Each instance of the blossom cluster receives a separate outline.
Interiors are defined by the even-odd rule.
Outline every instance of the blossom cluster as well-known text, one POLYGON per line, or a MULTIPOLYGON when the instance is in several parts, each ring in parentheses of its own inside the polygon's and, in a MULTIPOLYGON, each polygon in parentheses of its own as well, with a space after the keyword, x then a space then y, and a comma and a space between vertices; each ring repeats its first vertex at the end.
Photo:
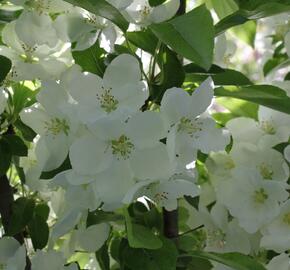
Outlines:
MULTIPOLYGON (((275 251, 279 255, 266 262, 268 270, 278 269, 289 270, 290 259, 287 253, 290 246, 290 201, 289 197, 290 127, 290 116, 263 106, 259 107, 258 118, 236 117, 226 122, 225 126, 218 125, 212 112, 217 106, 214 97, 214 82, 210 76, 191 89, 176 87, 166 88, 160 102, 151 99, 151 83, 146 75, 144 60, 138 50, 134 51, 128 45, 125 52, 116 53, 115 45, 126 41, 126 36, 110 21, 61 0, 11 0, 2 6, 22 11, 18 18, 6 24, 1 32, 0 54, 12 60, 12 68, 0 88, 1 136, 15 119, 5 119, 10 109, 10 101, 15 83, 31 87, 35 95, 35 102, 24 107, 16 118, 35 132, 36 136, 29 144, 28 156, 20 158, 20 165, 25 175, 25 192, 49 203, 50 210, 49 221, 51 228, 46 250, 31 251, 31 244, 21 245, 12 237, 0 238, 0 269, 24 269, 27 256, 31 257, 32 270, 49 269, 77 270, 78 266, 72 259, 76 251, 93 253, 100 249, 110 236, 112 224, 117 228, 121 224, 103 221, 87 227, 88 214, 97 211, 118 213, 133 202, 142 201, 147 208, 149 203, 169 211, 177 210, 179 201, 185 202, 184 197, 199 198, 197 209, 188 206, 187 210, 192 212, 198 220, 197 231, 200 225, 205 237, 201 247, 206 251, 220 253, 235 252, 255 256, 267 250, 275 251), (92 53, 92 60, 98 65, 94 52, 89 49, 97 42, 107 57, 104 71, 94 73, 86 71, 74 60, 74 53, 88 50, 92 53), (50 180, 43 179, 43 172, 56 172, 50 180), (201 166, 207 180, 201 181, 201 166), (200 156, 205 156, 204 164, 200 163, 200 156)), ((107 0, 127 20, 132 30, 142 30, 151 24, 166 21, 176 14, 180 1, 168 0, 157 6, 151 6, 147 0, 107 0)), ((222 35, 216 39, 214 63, 226 69, 236 49, 233 41, 222 35)), ((231 268, 213 262, 213 270, 230 270, 231 268)), ((287 90, 288 85, 276 81, 275 84, 287 90)), ((290 31, 284 35, 286 46, 290 31)))

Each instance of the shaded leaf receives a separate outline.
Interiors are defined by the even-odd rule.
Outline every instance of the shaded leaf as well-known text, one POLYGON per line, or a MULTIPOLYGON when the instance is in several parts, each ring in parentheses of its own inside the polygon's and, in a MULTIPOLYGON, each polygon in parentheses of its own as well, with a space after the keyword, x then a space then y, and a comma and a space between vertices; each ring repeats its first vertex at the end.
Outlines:
POLYGON ((209 11, 206 9, 205 5, 202 5, 185 14, 166 22, 151 25, 150 28, 156 36, 180 55, 194 62, 207 70, 211 66, 213 58, 214 40, 214 32, 213 21, 209 11))
POLYGON ((287 95, 285 91, 277 87, 270 85, 253 85, 249 86, 240 87, 236 86, 220 87, 215 89, 215 95, 218 96, 231 97, 245 100, 261 105, 268 107, 275 110, 290 114, 290 99, 287 95))
POLYGON ((121 30, 125 32, 128 28, 129 24, 125 19, 118 9, 113 6, 106 1, 104 0, 64 0, 67 2, 76 6, 82 7, 83 8, 94 14, 105 18, 111 21, 117 25, 121 30))

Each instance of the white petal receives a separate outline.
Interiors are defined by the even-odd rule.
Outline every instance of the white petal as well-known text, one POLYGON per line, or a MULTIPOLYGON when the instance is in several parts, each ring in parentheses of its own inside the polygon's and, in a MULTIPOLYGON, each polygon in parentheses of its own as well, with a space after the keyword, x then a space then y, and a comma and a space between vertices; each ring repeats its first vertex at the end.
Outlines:
POLYGON ((51 47, 54 47, 58 41, 55 29, 52 26, 52 20, 49 15, 44 14, 40 15, 36 12, 26 12, 28 11, 22 13, 20 17, 16 21, 15 30, 20 40, 25 44, 32 47, 37 44, 38 45, 47 44, 51 47), (29 25, 29 31, 27 31, 27 25, 29 25))
POLYGON ((159 113, 151 111, 147 111, 143 112, 136 113, 132 118, 129 119, 127 127, 127 133, 132 140, 133 140, 134 144, 138 145, 138 148, 151 147, 155 144, 158 144, 160 139, 165 138, 167 131, 164 126, 162 119, 159 113))
POLYGON ((97 103, 97 96, 98 90, 100 90, 102 86, 102 79, 95 74, 87 73, 82 73, 81 69, 78 65, 73 65, 68 71, 64 73, 61 79, 61 83, 66 90, 71 94, 73 98, 81 104, 87 106, 95 106, 97 103))
POLYGON ((2 114, 5 109, 7 102, 7 97, 4 90, 1 89, 1 86, 0 89, 0 114, 2 114))
POLYGON ((172 170, 170 162, 168 153, 165 144, 160 143, 152 148, 148 148, 141 150, 136 150, 133 154, 130 160, 131 166, 134 173, 137 178, 142 180, 151 179, 158 179, 168 178, 172 174, 172 170))
POLYGON ((53 250, 45 252, 45 251, 40 250, 36 252, 36 253, 32 258, 31 263, 32 261, 32 265, 31 270, 58 270, 63 269, 65 262, 63 255, 59 252, 53 251, 53 250))
POLYGON ((169 88, 165 93, 163 97, 161 102, 161 106, 160 110, 167 124, 171 125, 174 124, 180 120, 180 118, 185 117, 189 115, 191 103, 189 94, 187 92, 180 88, 169 88))
POLYGON ((207 109, 211 104, 213 97, 214 92, 213 91, 213 87, 214 87, 212 79, 210 77, 204 81, 193 93, 191 97, 191 103, 190 107, 191 109, 190 111, 191 117, 195 117, 201 114, 207 110, 207 109))
POLYGON ((220 151, 224 150, 226 146, 230 143, 230 137, 227 131, 223 129, 219 128, 216 127, 216 124, 214 120, 210 118, 206 118, 204 119, 200 119, 200 120, 203 124, 201 127, 201 131, 196 133, 197 138, 195 139, 194 140, 194 144, 195 148, 199 149, 204 153, 208 153, 211 151, 220 151))
POLYGON ((240 117, 239 118, 235 118, 227 122, 226 126, 227 128, 230 132, 232 136, 234 141, 239 141, 250 142, 254 144, 256 144, 261 137, 262 137, 263 133, 258 127, 258 122, 250 118, 240 117))
POLYGON ((188 196, 195 197, 199 195, 200 191, 197 186, 193 183, 189 181, 182 179, 175 179, 177 180, 166 181, 161 183, 158 187, 155 192, 158 194, 166 194, 164 199, 163 197, 159 203, 160 205, 165 207, 168 211, 171 211, 177 208, 177 199, 182 197, 186 195, 188 196))
POLYGON ((103 223, 99 224, 93 225, 85 229, 78 230, 77 234, 78 240, 78 244, 80 248, 88 252, 94 252, 100 249, 107 239, 109 235, 110 230, 110 226, 106 223, 103 223))
POLYGON ((69 155, 73 169, 80 174, 85 175, 92 175, 100 172, 110 166, 111 157, 109 151, 112 149, 108 149, 108 145, 102 141, 97 139, 91 135, 85 135, 74 142, 71 147, 69 155))
POLYGON ((124 161, 115 161, 110 168, 100 174, 96 175, 96 180, 93 187, 96 193, 104 203, 103 209, 107 211, 113 210, 122 206, 122 201, 125 195, 130 188, 134 185, 133 176, 130 168, 128 162, 124 161))
POLYGON ((2 263, 6 263, 6 262, 9 258, 14 256, 15 253, 20 246, 20 245, 18 242, 18 241, 11 237, 4 237, 0 239, 0 264, 2 263))
POLYGON ((284 150, 284 155, 287 161, 290 162, 290 145, 288 145, 284 150))
POLYGON ((92 176, 82 175, 81 175, 77 173, 73 170, 71 170, 66 173, 66 178, 69 183, 73 185, 81 185, 88 184, 94 181, 95 180, 92 176))
POLYGON ((129 83, 135 83, 141 80, 141 73, 139 64, 138 60, 134 57, 128 54, 122 54, 114 59, 107 68, 103 77, 104 81, 105 87, 118 88, 129 83))
POLYGON ((55 240, 64 235, 74 228, 79 221, 82 215, 82 214, 79 209, 77 209, 75 208, 67 213, 60 219, 57 221, 52 230, 51 237, 55 240))
POLYGON ((27 125, 32 128, 35 132, 41 135, 46 134, 47 130, 46 127, 46 123, 50 122, 51 119, 43 108, 38 105, 40 104, 37 104, 32 107, 25 109, 20 113, 20 117, 23 123, 27 125))
POLYGON ((152 22, 157 23, 165 21, 173 17, 176 13, 179 7, 180 3, 180 1, 178 0, 169 0, 164 3, 153 8, 151 13, 150 16, 150 20, 152 20, 152 22))
POLYGON ((44 152, 47 157, 47 158, 44 163, 43 170, 44 171, 49 171, 53 170, 57 168, 63 163, 66 158, 68 154, 69 146, 68 137, 64 134, 52 135, 48 134, 41 137, 37 144, 36 149, 36 155, 38 159, 42 159, 44 152))
POLYGON ((42 83, 41 91, 37 94, 37 99, 45 109, 50 115, 57 116, 61 115, 60 112, 62 106, 68 102, 68 95, 67 93, 60 85, 53 81, 47 81, 42 83))

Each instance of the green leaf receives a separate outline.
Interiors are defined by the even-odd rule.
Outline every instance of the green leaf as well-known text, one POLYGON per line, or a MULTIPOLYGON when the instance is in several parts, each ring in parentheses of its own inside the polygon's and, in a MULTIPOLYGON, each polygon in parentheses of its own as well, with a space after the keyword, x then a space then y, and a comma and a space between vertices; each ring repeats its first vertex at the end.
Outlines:
POLYGON ((266 268, 258 262, 249 256, 238 253, 226 253, 222 254, 218 253, 210 252, 194 251, 187 255, 194 257, 204 259, 212 260, 228 266, 231 267, 236 270, 266 270, 266 268))
POLYGON ((21 134, 24 139, 30 142, 32 142, 36 135, 37 135, 30 127, 26 125, 19 119, 17 119, 14 123, 14 127, 18 128, 17 129, 21 134))
POLYGON ((184 81, 185 77, 185 73, 181 62, 178 58, 175 52, 172 51, 165 46, 162 46, 159 52, 157 57, 157 61, 161 70, 161 72, 156 76, 155 80, 155 84, 152 88, 151 95, 155 102, 160 102, 166 90, 172 87, 181 87, 184 81))
POLYGON ((230 28, 244 23, 250 20, 255 20, 266 17, 272 16, 277 14, 286 12, 290 10, 290 2, 281 1, 269 1, 265 2, 265 0, 257 2, 253 2, 252 1, 253 5, 249 5, 245 4, 241 6, 241 9, 219 21, 215 26, 216 35, 218 35, 230 28))
POLYGON ((28 228, 32 243, 35 250, 39 249, 43 249, 47 244, 49 236, 49 228, 47 223, 45 219, 41 216, 36 213, 34 213, 34 214, 28 225, 28 228))
POLYGON ((35 214, 41 217, 42 217, 42 219, 46 221, 48 218, 50 210, 47 204, 43 203, 36 205, 34 211, 35 214))
POLYGON ((249 45, 254 48, 255 44, 256 31, 257 23, 254 21, 249 21, 244 24, 239 26, 233 27, 231 30, 232 33, 241 40, 242 40, 249 45))
POLYGON ((26 107, 33 105, 36 101, 36 96, 39 91, 39 89, 37 90, 32 90, 24 85, 20 83, 13 85, 13 93, 12 104, 14 108, 14 113, 16 116, 26 107))
POLYGON ((3 136, 2 140, 5 140, 9 146, 10 153, 13 155, 18 156, 27 156, 28 150, 27 146, 26 145, 22 139, 18 136, 13 134, 9 134, 4 136, 3 136))
POLYGON ((149 5, 152 7, 157 6, 162 4, 167 0, 149 0, 149 5))
POLYGON ((212 6, 220 19, 221 19, 233 13, 239 9, 239 7, 234 0, 211 0, 211 2, 212 6))
POLYGON ((106 53, 104 49, 99 46, 98 41, 94 44, 94 45, 87 49, 82 51, 73 51, 72 54, 76 64, 80 65, 84 71, 90 72, 102 77, 104 73, 106 67, 104 63, 104 57, 106 53))
POLYGON ((115 24, 125 33, 128 28, 129 24, 123 16, 119 11, 119 10, 104 0, 65 0, 65 1, 74 5, 77 6, 81 7, 95 14, 95 15, 103 17, 111 21, 115 24))
POLYGON ((9 73, 12 66, 12 65, 11 61, 7 58, 1 55, 0 56, 0 85, 3 82, 7 75, 9 73))
POLYGON ((237 85, 242 86, 247 85, 251 85, 252 83, 244 74, 238 71, 230 69, 224 69, 216 65, 214 65, 207 71, 203 69, 192 63, 191 64, 185 65, 184 68, 185 72, 187 73, 186 78, 186 82, 195 82, 196 78, 195 76, 191 76, 192 74, 197 75, 199 75, 200 82, 201 81, 205 80, 208 76, 211 76, 213 80, 216 85, 237 85))
POLYGON ((5 140, 0 140, 0 176, 4 175, 7 171, 9 168, 11 161, 12 156, 10 150, 10 148, 8 144, 5 140))
POLYGON ((177 17, 167 22, 151 25, 150 28, 157 37, 179 54, 188 59, 194 62, 207 70, 210 68, 213 59, 214 39, 214 32, 213 21, 209 11, 206 9, 205 5, 202 5, 183 15, 177 17))
POLYGON ((27 224, 29 223, 33 216, 33 213, 35 205, 34 200, 23 197, 19 198, 13 203, 12 208, 12 214, 8 229, 8 234, 9 236, 13 236, 18 233, 22 231, 27 224))
POLYGON ((126 209, 125 214, 126 226, 128 238, 129 243, 131 247, 136 248, 157 249, 161 248, 162 246, 162 242, 157 235, 156 235, 148 228, 144 226, 137 224, 133 223, 129 214, 127 210, 126 209))
POLYGON ((158 43, 158 40, 151 30, 147 28, 141 31, 129 32, 127 32, 126 36, 130 42, 136 46, 136 47, 141 48, 141 49, 154 55, 154 53, 158 43))
POLYGON ((134 249, 127 245, 122 247, 121 256, 124 263, 130 269, 134 270, 138 269, 147 270, 176 270, 177 254, 178 254, 175 245, 172 241, 167 239, 162 239, 162 246, 160 249, 152 250, 138 249, 134 249))
POLYGON ((215 95, 221 97, 231 97, 248 101, 261 105, 265 106, 278 111, 290 114, 290 99, 287 95, 285 91, 275 86, 267 85, 252 85, 250 86, 243 86, 245 87, 234 86, 220 87, 215 89, 215 95))
POLYGON ((0 9, 0 22, 6 22, 4 23, 10 22, 17 19, 20 15, 22 12, 22 10, 16 10, 0 9))
POLYGON ((106 242, 98 251, 96 251, 95 255, 101 270, 110 270, 110 259, 108 251, 108 246, 106 242))
POLYGON ((256 120, 258 120, 258 105, 250 102, 239 99, 224 97, 220 97, 216 99, 217 103, 223 106, 229 110, 235 117, 247 117, 252 118, 256 120))
POLYGON ((103 223, 106 222, 114 222, 123 221, 124 219, 123 215, 118 214, 113 212, 107 212, 98 209, 92 212, 88 212, 87 220, 86 223, 87 227, 97 224, 103 223))

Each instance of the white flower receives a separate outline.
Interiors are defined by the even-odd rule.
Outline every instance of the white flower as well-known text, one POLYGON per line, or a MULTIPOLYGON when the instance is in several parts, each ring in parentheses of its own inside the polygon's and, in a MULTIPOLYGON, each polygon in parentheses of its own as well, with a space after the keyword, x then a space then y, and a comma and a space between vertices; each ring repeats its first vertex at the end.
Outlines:
POLYGON ((37 12, 38 14, 49 13, 61 13, 70 10, 73 6, 61 0, 12 0, 8 2, 10 2, 16 5, 26 6, 24 7, 30 8, 37 12))
POLYGON ((288 195, 285 184, 277 181, 265 181, 257 171, 242 167, 233 170, 232 179, 224 183, 223 188, 223 195, 220 199, 220 203, 224 204, 228 209, 232 215, 238 219, 240 226, 250 233, 254 233, 274 219, 280 213, 280 203, 287 199, 288 195))
POLYGON ((267 249, 273 250, 280 253, 281 252, 287 251, 289 249, 290 241, 290 201, 288 200, 282 207, 281 211, 278 217, 262 231, 263 235, 262 239, 261 240, 261 247, 263 247, 267 249))
POLYGON ((275 150, 271 148, 259 146, 253 145, 255 144, 234 142, 233 148, 230 153, 235 166, 240 167, 241 166, 254 169, 258 171, 263 179, 268 180, 272 180, 286 182, 289 177, 289 168, 287 164, 284 160, 282 154, 275 150))
POLYGON ((252 119, 243 117, 235 118, 229 121, 226 126, 229 130, 233 137, 233 140, 236 141, 248 142, 253 144, 257 144, 264 145, 270 147, 274 146, 282 142, 288 141, 290 134, 290 115, 277 111, 271 109, 260 105, 259 110, 259 123, 252 119))
POLYGON ((192 182, 184 179, 181 175, 175 175, 168 180, 158 181, 151 180, 143 181, 137 183, 129 190, 124 199, 123 202, 127 204, 131 203, 132 201, 144 196, 161 207, 163 207, 169 211, 171 211, 177 208, 177 199, 181 198, 186 195, 189 196, 194 197, 198 196, 200 192, 198 187, 192 182))
POLYGON ((109 51, 112 51, 117 37, 117 33, 113 24, 109 21, 103 18, 97 16, 83 9, 79 8, 75 8, 67 12, 58 16, 54 22, 53 25, 56 30, 59 37, 63 42, 67 42, 74 43, 73 50, 81 51, 86 49, 94 45, 98 37, 99 37, 101 47, 103 47, 103 44, 109 44, 109 51))
POLYGON ((237 48, 236 44, 231 40, 227 39, 226 35, 224 34, 220 35, 216 38, 215 46, 214 63, 224 68, 228 66, 230 64, 231 56, 232 58, 237 48))
POLYGON ((205 114, 201 115, 210 105, 213 97, 213 84, 210 78, 205 81, 195 90, 191 96, 186 92, 183 89, 177 88, 168 89, 165 93, 161 102, 161 106, 160 110, 166 124, 170 128, 167 140, 167 144, 172 160, 176 161, 178 166, 183 167, 196 158, 197 151, 200 150, 204 153, 208 153, 211 151, 216 151, 223 150, 229 142, 229 137, 223 129, 218 129, 214 120, 205 114))
POLYGON ((217 203, 213 207, 210 212, 204 207, 200 209, 200 216, 205 227, 207 235, 207 240, 205 249, 206 251, 223 253, 228 252, 239 252, 245 254, 249 254, 251 250, 251 246, 248 235, 238 224, 237 220, 235 219, 228 221, 228 212, 225 207, 217 203))
POLYGON ((66 72, 62 80, 64 86, 78 103, 78 113, 81 120, 87 123, 91 123, 110 114, 131 113, 138 111, 148 97, 148 93, 146 85, 141 80, 141 72, 137 59, 130 55, 126 54, 122 54, 113 60, 107 68, 104 75, 103 79, 93 74, 81 72, 79 67, 75 66, 66 72))
POLYGON ((290 270, 290 259, 288 254, 284 253, 281 254, 271 259, 267 266, 267 270, 290 270))
POLYGON ((176 13, 179 7, 180 3, 178 0, 166 0, 163 4, 153 7, 152 8, 147 0, 134 0, 132 4, 126 8, 124 14, 127 19, 132 23, 137 24, 142 26, 146 26, 153 23, 159 23, 167 20, 173 17, 176 13))
POLYGON ((56 32, 52 25, 52 19, 47 15, 42 14, 40 15, 34 12, 24 11, 17 20, 10 23, 5 26, 2 32, 2 38, 6 46, 0 46, 0 54, 9 58, 12 62, 13 67, 11 76, 13 80, 32 80, 37 78, 42 79, 56 78, 72 63, 72 58, 68 49, 61 41, 60 43, 56 32), (30 31, 25 28, 29 25, 30 31))
POLYGON ((19 244, 14 238, 6 237, 4 237, 0 239, 0 269, 7 270, 23 270, 26 264, 26 251, 24 246, 19 244))
POLYGON ((84 175, 93 175, 101 172, 110 167, 113 162, 128 164, 137 179, 156 179, 170 175, 171 171, 167 150, 165 145, 158 141, 165 137, 166 132, 161 118, 159 113, 150 111, 140 112, 131 117, 128 121, 124 122, 118 117, 113 119, 103 118, 90 126, 90 130, 94 133, 92 134, 88 133, 75 141, 70 149, 70 158, 73 169, 78 173, 84 175))
POLYGON ((73 104, 69 104, 69 97, 65 90, 58 84, 52 81, 43 84, 42 89, 37 96, 37 100, 42 104, 37 103, 31 107, 26 109, 20 113, 21 120, 41 136, 37 143, 36 150, 35 148, 37 159, 40 160, 46 157, 48 158, 44 161, 42 160, 44 171, 50 171, 60 166, 67 156, 70 145, 74 138, 74 136, 78 129, 79 123, 75 121, 73 104))

